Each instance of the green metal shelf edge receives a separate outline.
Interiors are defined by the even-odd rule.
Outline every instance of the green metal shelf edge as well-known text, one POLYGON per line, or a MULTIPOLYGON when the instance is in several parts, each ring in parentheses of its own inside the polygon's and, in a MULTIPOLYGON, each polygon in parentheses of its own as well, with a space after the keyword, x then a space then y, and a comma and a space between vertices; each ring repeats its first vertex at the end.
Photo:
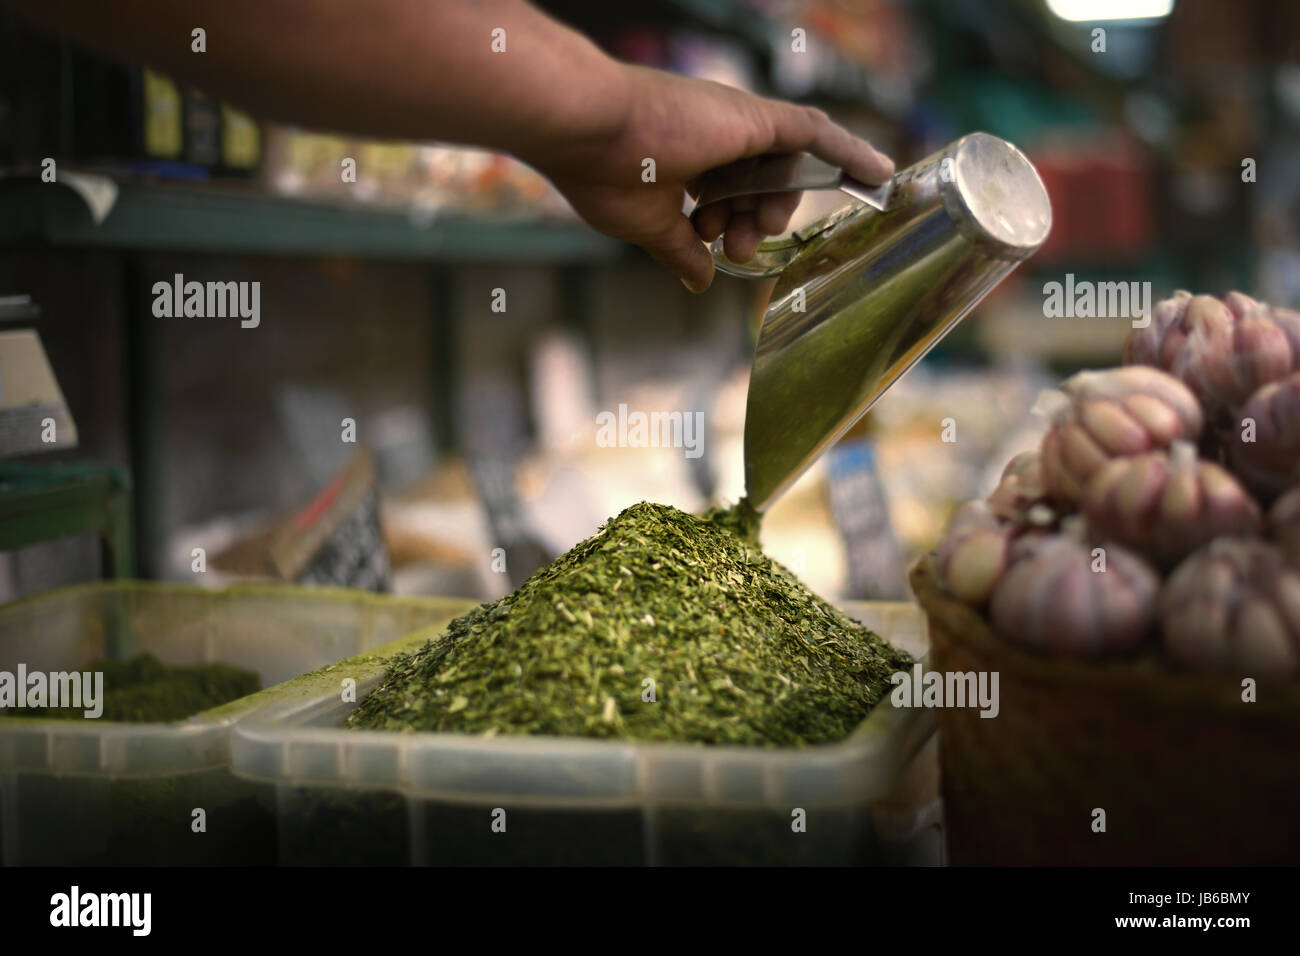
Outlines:
POLYGON ((106 573, 117 579, 129 578, 135 573, 131 521, 131 484, 129 475, 123 468, 94 462, 44 464, 35 462, 0 461, 0 551, 8 551, 72 535, 91 533, 101 536, 106 560, 106 573))
POLYGON ((401 211, 280 198, 232 187, 122 183, 117 201, 103 223, 95 225, 85 205, 71 190, 29 179, 0 181, 0 243, 40 242, 66 246, 144 248, 246 254, 299 255, 342 255, 381 259, 453 262, 492 262, 580 263, 615 259, 623 253, 624 245, 578 224, 530 221, 496 222, 470 217, 446 217, 422 227, 401 211))

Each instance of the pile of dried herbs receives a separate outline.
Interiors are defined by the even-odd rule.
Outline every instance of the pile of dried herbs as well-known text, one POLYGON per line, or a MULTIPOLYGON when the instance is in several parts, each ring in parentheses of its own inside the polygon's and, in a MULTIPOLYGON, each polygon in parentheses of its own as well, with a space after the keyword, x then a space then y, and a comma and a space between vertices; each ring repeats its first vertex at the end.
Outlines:
MULTIPOLYGON (((151 654, 142 653, 128 660, 98 660, 81 669, 92 673, 101 671, 104 675, 102 720, 129 722, 164 722, 184 719, 200 712, 258 691, 261 685, 257 673, 219 662, 187 667, 172 667, 164 664, 151 654)), ((2 709, 0 713, 14 716, 62 719, 84 719, 85 708, 25 708, 21 710, 2 709)))
POLYGON ((482 605, 451 623, 445 633, 411 654, 396 658, 381 683, 348 718, 349 727, 501 734, 575 735, 721 744, 792 746, 826 743, 844 738, 889 690, 889 675, 910 666, 912 659, 811 593, 788 571, 762 553, 757 544, 758 516, 744 503, 696 517, 671 507, 642 503, 629 508, 501 600, 482 605))

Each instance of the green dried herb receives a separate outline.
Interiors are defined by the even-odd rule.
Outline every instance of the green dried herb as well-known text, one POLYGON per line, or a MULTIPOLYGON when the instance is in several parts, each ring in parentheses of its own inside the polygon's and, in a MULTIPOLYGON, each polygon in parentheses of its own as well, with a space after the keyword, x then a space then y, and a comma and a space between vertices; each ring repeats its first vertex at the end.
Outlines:
MULTIPOLYGON (((222 663, 211 663, 190 667, 168 667, 151 654, 143 653, 128 660, 99 660, 80 670, 104 673, 104 705, 100 720, 130 722, 164 722, 184 719, 207 709, 248 695, 260 689, 260 679, 254 672, 222 663)), ((0 715, 50 719, 85 719, 85 708, 0 708, 0 715)))
POLYGON ((456 619, 441 636, 394 660, 381 683, 348 718, 348 727, 501 734, 544 734, 769 746, 821 744, 844 738, 888 691, 890 674, 909 667, 912 659, 810 592, 790 572, 763 554, 757 544, 759 516, 743 501, 735 507, 693 516, 671 507, 644 503, 628 508, 595 534, 528 579, 516 592, 456 619))

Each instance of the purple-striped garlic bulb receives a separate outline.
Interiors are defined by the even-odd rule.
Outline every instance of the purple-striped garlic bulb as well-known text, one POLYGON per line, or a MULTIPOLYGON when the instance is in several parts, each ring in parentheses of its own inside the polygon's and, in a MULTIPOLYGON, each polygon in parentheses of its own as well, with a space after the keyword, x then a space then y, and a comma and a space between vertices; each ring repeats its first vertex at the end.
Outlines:
POLYGON ((1252 311, 1261 308, 1263 304, 1249 296, 1237 291, 1230 292, 1221 300, 1209 295, 1194 295, 1186 290, 1177 290, 1172 296, 1156 303, 1151 312, 1151 321, 1145 326, 1131 331, 1123 347, 1122 360, 1124 364, 1146 364, 1172 372, 1182 352, 1187 338, 1198 325, 1207 324, 1212 328, 1232 323, 1252 311))
POLYGON ((982 606, 1005 569, 1012 539, 1016 533, 1016 525, 999 517, 987 502, 977 500, 964 503, 954 513, 937 548, 937 569, 941 581, 950 594, 971 605, 982 606))
POLYGON ((1291 373, 1295 364, 1292 344, 1284 327, 1274 319, 1270 309, 1256 305, 1236 318, 1228 306, 1208 296, 1196 296, 1189 307, 1188 316, 1198 311, 1203 315, 1193 320, 1181 353, 1170 370, 1197 395, 1213 420, 1227 420, 1229 411, 1242 403, 1261 386, 1280 379, 1291 373))
POLYGON ((1159 578, 1142 559, 1113 543, 1092 547, 1072 528, 1056 534, 1023 536, 1012 545, 1009 567, 1001 576, 990 598, 990 618, 997 632, 1007 640, 1052 656, 1095 657, 1125 653, 1135 648, 1149 634, 1154 620, 1159 578))
POLYGON ((1127 546, 1160 567, 1169 568, 1201 546, 1219 535, 1258 536, 1263 521, 1258 505, 1230 473, 1213 462, 1198 459, 1195 446, 1179 440, 1169 450, 1111 460, 1094 474, 1084 491, 1080 506, 1091 530, 1102 538, 1127 546))
POLYGON ((1124 364, 1148 364, 1171 373, 1192 390, 1213 422, 1220 423, 1257 388, 1300 369, 1300 313, 1272 307, 1236 290, 1221 298, 1178 291, 1174 296, 1155 305, 1149 325, 1131 332, 1124 348, 1124 364))
POLYGON ((1265 385, 1252 394, 1242 406, 1225 432, 1224 442, 1229 466, 1235 475, 1258 496, 1269 501, 1300 481, 1300 372, 1279 381, 1265 385))
POLYGON ((1052 498, 1063 503, 1077 503, 1087 482, 1100 467, 1113 458, 1136 455, 1169 446, 1174 440, 1196 440, 1204 424, 1201 408, 1187 387, 1165 372, 1147 366, 1137 365, 1078 373, 1063 384, 1060 393, 1043 393, 1036 408, 1049 414, 1052 423, 1040 447, 1043 482, 1052 498))
POLYGON ((1176 662, 1193 670, 1226 672, 1245 676, 1294 677, 1300 670, 1300 572, 1288 564, 1280 548, 1261 539, 1219 538, 1194 553, 1171 574, 1161 599, 1161 629, 1165 652, 1176 662))

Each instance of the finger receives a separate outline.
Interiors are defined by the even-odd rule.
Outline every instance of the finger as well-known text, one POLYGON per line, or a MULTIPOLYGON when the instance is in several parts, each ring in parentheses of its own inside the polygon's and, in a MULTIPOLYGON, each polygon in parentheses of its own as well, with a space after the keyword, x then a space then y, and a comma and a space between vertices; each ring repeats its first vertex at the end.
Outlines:
POLYGON ((693 217, 695 229, 699 236, 706 242, 712 242, 722 234, 730 214, 730 207, 728 201, 718 201, 702 207, 694 213, 693 217))
POLYGON ((727 222, 723 238, 724 252, 732 262, 741 263, 749 261, 754 255, 764 235, 760 232, 753 212, 734 213, 727 222))
POLYGON ((698 293, 705 291, 711 283, 714 272, 713 259, 691 222, 685 215, 679 215, 670 227, 652 239, 643 240, 641 244, 654 259, 679 277, 690 291, 698 293))
POLYGON ((733 213, 753 211, 758 203, 759 197, 752 194, 741 194, 730 198, 729 202, 733 213))
POLYGON ((855 136, 841 126, 833 122, 825 112, 818 109, 774 101, 768 101, 771 105, 774 136, 773 151, 807 151, 832 164, 840 167, 854 178, 871 185, 883 183, 894 174, 894 162, 865 140, 855 136))
POLYGON ((763 235, 770 236, 782 234, 787 230, 790 220, 802 197, 801 192, 788 192, 790 193, 769 194, 762 196, 756 210, 756 221, 758 229, 763 235))

